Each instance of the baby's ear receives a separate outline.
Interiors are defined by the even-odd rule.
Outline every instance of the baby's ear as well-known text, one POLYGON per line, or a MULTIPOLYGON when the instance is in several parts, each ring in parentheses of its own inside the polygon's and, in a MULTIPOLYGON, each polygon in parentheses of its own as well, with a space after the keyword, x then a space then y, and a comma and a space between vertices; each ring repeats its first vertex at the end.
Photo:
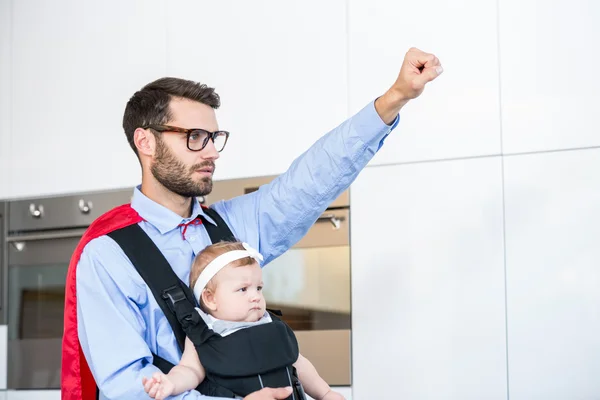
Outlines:
POLYGON ((213 312, 217 310, 217 306, 216 301, 214 294, 211 289, 205 288, 202 293, 201 299, 203 304, 208 310, 213 311, 213 312))

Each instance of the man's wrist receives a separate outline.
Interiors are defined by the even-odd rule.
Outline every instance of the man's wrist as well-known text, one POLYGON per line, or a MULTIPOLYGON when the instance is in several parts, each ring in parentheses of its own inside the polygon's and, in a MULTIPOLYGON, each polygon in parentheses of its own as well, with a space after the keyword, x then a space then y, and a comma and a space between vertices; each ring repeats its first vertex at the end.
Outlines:
POLYGON ((375 102, 375 108, 378 114, 383 121, 388 125, 389 125, 394 121, 400 110, 409 100, 400 92, 393 89, 389 89, 386 93, 378 98, 375 102))

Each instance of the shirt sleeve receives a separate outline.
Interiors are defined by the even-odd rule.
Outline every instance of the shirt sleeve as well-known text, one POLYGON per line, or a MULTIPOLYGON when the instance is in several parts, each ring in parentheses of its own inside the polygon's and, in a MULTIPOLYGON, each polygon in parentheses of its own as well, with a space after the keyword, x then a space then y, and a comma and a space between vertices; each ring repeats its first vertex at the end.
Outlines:
POLYGON ((381 147, 386 137, 399 123, 399 115, 390 126, 385 124, 376 111, 373 101, 356 114, 323 136, 293 162, 287 171, 268 184, 260 187, 258 191, 232 199, 215 203, 214 209, 222 215, 238 239, 243 240, 259 250, 264 257, 263 266, 290 248, 304 236, 317 219, 342 192, 346 190, 381 147))
MULTIPOLYGON (((110 238, 104 236, 93 240, 85 247, 78 265, 76 278, 78 333, 83 352, 96 382, 103 396, 109 399, 138 399, 147 398, 142 383, 142 377, 150 377, 159 369, 152 364, 153 357, 150 349, 145 341, 146 324, 139 308, 148 302, 146 291, 136 283, 135 277, 129 274, 136 273, 127 258, 116 243, 110 238)), ((176 399, 216 399, 201 394, 196 391, 190 391, 169 398, 176 399)))

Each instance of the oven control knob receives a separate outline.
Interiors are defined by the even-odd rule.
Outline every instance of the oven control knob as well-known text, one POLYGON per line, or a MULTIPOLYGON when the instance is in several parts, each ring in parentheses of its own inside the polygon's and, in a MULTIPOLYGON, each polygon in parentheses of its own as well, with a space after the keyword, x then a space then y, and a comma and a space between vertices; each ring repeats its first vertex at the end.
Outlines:
POLYGON ((84 199, 80 199, 78 204, 79 210, 80 210, 82 214, 89 214, 93 206, 92 202, 90 201, 85 201, 84 199))
POLYGON ((44 211, 43 205, 39 205, 39 206, 33 203, 31 203, 29 207, 30 215, 34 218, 39 219, 43 217, 44 211))

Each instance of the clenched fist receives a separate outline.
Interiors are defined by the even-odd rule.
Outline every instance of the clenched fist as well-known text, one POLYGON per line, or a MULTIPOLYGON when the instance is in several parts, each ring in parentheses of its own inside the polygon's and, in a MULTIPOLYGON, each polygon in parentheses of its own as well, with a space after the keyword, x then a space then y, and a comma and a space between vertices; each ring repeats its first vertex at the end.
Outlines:
POLYGON ((385 94, 377 99, 375 106, 377 111, 383 120, 388 124, 392 122, 401 108, 410 100, 419 96, 423 91, 426 84, 439 76, 443 70, 439 60, 435 55, 424 52, 416 48, 411 48, 406 54, 398 76, 395 82, 385 94))
POLYGON ((401 96, 407 100, 413 99, 419 96, 424 90, 425 84, 433 80, 442 73, 443 69, 438 59, 435 55, 427 53, 415 48, 411 48, 406 54, 399 74, 396 81, 390 90, 396 91, 401 96))

